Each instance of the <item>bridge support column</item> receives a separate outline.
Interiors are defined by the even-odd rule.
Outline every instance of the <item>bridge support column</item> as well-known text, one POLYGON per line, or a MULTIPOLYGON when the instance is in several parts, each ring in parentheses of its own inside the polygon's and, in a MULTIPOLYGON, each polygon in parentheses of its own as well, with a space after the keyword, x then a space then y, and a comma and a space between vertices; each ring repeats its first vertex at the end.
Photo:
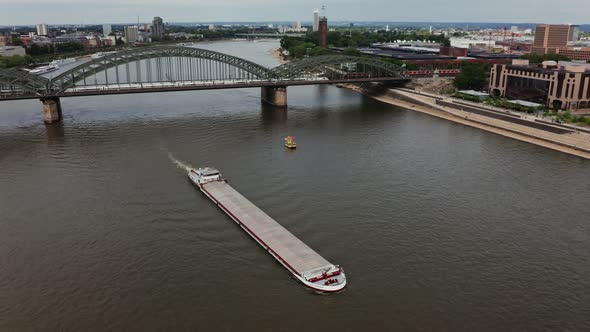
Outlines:
POLYGON ((43 105, 43 111, 45 123, 52 123, 59 122, 62 117, 62 112, 61 105, 59 97, 50 97, 46 98, 42 98, 41 101, 43 105))
POLYGON ((280 86, 278 87, 261 87, 261 98, 262 102, 275 106, 279 106, 283 107, 287 106, 287 86, 280 86))

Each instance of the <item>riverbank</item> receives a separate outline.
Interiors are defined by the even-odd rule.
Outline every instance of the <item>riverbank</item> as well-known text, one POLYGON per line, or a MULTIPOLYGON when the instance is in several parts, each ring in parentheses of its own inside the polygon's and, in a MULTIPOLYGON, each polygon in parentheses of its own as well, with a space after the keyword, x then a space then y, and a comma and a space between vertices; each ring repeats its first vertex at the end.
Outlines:
POLYGON ((437 98, 430 96, 402 90, 387 90, 381 93, 372 92, 354 85, 342 85, 345 87, 385 103, 394 105, 451 121, 522 141, 581 157, 590 160, 590 134, 579 132, 560 134, 547 131, 498 119, 437 104, 437 98))
POLYGON ((285 59, 285 58, 282 53, 282 49, 280 48, 275 48, 271 49, 271 54, 272 58, 279 60, 281 64, 285 64, 290 62, 289 60, 285 59))

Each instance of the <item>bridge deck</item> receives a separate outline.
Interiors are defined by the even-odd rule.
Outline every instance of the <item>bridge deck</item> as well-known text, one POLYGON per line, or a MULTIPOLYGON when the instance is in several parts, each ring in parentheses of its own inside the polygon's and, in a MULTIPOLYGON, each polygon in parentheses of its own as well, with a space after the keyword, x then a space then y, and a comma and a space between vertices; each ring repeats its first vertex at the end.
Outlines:
POLYGON ((331 265, 328 261, 321 256, 287 230, 225 182, 216 182, 205 183, 202 187, 203 191, 211 197, 233 218, 247 228, 247 231, 264 246, 268 247, 295 271, 291 272, 301 275, 312 270, 331 265))
POLYGON ((295 86, 314 85, 322 85, 344 83, 385 82, 401 85, 409 81, 407 78, 377 77, 372 78, 340 79, 318 80, 301 80, 279 81, 274 82, 268 81, 258 81, 227 83, 217 82, 206 82, 202 84, 194 84, 182 82, 155 83, 112 84, 107 86, 81 86, 72 88, 60 93, 40 95, 36 94, 0 91, 0 101, 7 100, 39 99, 41 97, 77 97, 107 95, 129 94, 163 92, 206 90, 228 89, 295 86))

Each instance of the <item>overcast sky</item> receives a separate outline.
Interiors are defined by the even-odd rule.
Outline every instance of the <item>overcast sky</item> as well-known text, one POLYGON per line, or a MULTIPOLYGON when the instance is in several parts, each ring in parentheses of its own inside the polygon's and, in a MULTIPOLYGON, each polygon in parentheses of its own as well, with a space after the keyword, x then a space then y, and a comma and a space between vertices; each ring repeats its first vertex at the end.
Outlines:
POLYGON ((167 22, 253 21, 310 21, 313 9, 326 4, 328 20, 345 21, 398 21, 465 22, 570 23, 579 24, 590 23, 590 0, 385 0, 327 0, 323 1, 299 0, 0 0, 0 25, 34 24, 44 22, 51 24, 64 23, 78 24, 115 23, 135 22, 138 15, 143 23, 149 21, 155 16, 160 16, 167 22))

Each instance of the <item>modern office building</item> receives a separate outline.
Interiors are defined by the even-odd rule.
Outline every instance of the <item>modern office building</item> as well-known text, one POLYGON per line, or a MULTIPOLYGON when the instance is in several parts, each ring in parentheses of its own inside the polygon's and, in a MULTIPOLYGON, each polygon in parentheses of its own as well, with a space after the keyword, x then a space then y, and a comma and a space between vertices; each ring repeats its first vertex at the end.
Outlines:
POLYGON ((313 13, 313 21, 312 28, 313 32, 315 32, 319 31, 319 9, 315 9, 313 13))
POLYGON ((36 26, 37 34, 37 35, 42 36, 47 36, 49 32, 48 25, 45 23, 41 23, 36 26))
POLYGON ((514 60, 511 65, 499 64, 495 65, 491 68, 489 90, 491 95, 544 104, 548 107, 577 110, 582 109, 590 109, 590 64, 584 64, 569 62, 561 62, 547 61, 540 65, 535 66, 529 65, 528 60, 514 60))
POLYGON ((132 43, 137 42, 138 38, 138 30, 139 30, 137 26, 125 26, 124 30, 125 40, 128 43, 132 43))
POLYGON ((162 40, 164 37, 165 33, 165 29, 164 24, 162 18, 158 17, 154 17, 151 28, 151 34, 152 40, 162 40))
POLYGON ((328 22, 327 17, 324 16, 319 18, 319 24, 318 28, 319 32, 319 46, 322 47, 327 47, 328 43, 328 22))
POLYGON ((103 32, 103 36, 109 36, 111 34, 112 30, 112 26, 109 24, 105 24, 102 26, 103 32))
POLYGON ((536 26, 535 38, 533 44, 532 51, 536 53, 557 53, 558 48, 568 48, 568 42, 573 40, 573 38, 578 38, 579 34, 579 26, 569 25, 555 25, 541 24, 536 26))
POLYGON ((550 53, 561 54, 573 60, 579 60, 590 61, 590 48, 586 47, 571 47, 569 42, 575 42, 579 40, 580 31, 580 27, 576 25, 549 25, 543 24, 541 25, 537 25, 536 30, 534 43, 532 48, 532 52, 545 54, 550 53))

